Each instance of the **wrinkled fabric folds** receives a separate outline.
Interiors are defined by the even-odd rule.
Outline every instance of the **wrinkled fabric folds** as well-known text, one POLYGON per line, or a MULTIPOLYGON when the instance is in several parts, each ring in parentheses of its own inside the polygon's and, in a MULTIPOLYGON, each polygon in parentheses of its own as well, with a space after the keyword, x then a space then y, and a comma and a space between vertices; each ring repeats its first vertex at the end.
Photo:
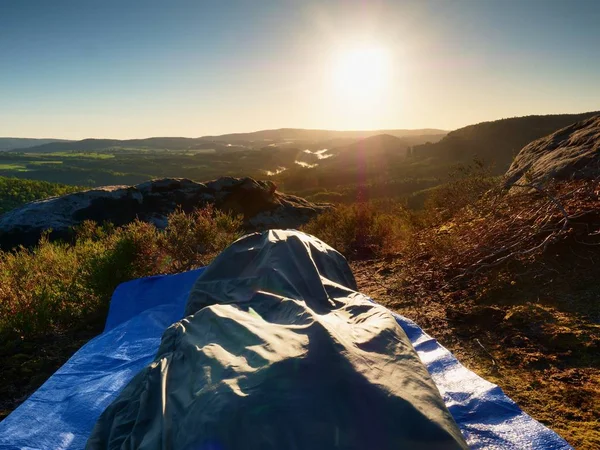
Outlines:
POLYGON ((391 313, 356 291, 356 284, 347 263, 341 255, 317 239, 294 231, 271 230, 246 236, 229 247, 200 275, 189 296, 185 318, 166 329, 154 361, 135 376, 99 419, 88 441, 88 449, 359 449, 371 448, 450 449, 467 447, 430 376, 412 347, 408 338, 391 313))

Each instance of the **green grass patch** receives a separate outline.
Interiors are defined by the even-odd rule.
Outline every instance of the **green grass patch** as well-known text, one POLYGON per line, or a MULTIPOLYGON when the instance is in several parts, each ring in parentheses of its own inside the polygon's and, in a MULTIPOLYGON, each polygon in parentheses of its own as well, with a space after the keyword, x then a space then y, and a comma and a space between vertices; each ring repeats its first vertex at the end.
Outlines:
POLYGON ((21 171, 25 171, 29 170, 23 165, 19 164, 14 164, 7 163, 3 164, 0 164, 0 170, 5 170, 18 171, 23 172, 21 171))
POLYGON ((58 165, 63 164, 63 161, 54 160, 51 160, 47 161, 33 161, 28 163, 29 166, 35 166, 54 165, 58 165))
POLYGON ((111 153, 86 152, 53 152, 51 153, 44 154, 44 156, 60 157, 67 158, 79 158, 96 159, 100 159, 104 160, 107 159, 111 159, 115 157, 115 155, 111 153))

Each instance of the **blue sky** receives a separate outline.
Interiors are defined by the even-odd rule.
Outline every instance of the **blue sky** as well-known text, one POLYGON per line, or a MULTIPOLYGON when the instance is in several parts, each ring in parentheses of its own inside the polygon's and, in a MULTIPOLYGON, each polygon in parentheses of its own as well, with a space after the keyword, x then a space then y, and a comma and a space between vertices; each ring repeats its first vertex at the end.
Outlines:
POLYGON ((486 120, 522 115, 600 110, 600 2, 593 0, 555 0, 321 1, 126 1, 0 0, 0 136, 84 138, 101 137, 191 136, 284 127, 351 129, 432 127, 450 129, 486 120), (335 91, 340 80, 329 76, 340 54, 365 45, 384 49, 388 59, 385 82, 373 100, 335 91))

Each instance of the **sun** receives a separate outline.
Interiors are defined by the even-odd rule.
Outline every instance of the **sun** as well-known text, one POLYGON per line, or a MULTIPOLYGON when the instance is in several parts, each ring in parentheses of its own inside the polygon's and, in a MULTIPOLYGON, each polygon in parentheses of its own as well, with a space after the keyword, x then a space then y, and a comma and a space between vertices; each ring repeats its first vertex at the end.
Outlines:
POLYGON ((388 87, 390 75, 390 61, 388 53, 383 48, 373 47, 360 47, 342 52, 335 58, 332 73, 332 81, 334 88, 346 101, 358 104, 375 100, 382 95, 388 87))

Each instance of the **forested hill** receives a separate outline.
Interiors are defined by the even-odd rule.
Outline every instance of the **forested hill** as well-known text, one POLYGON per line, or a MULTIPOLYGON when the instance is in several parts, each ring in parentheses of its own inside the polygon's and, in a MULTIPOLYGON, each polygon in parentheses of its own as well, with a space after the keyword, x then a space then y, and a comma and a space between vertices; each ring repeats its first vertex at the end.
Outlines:
POLYGON ((82 187, 52 183, 44 181, 30 180, 8 177, 0 177, 0 214, 1 214, 25 203, 50 197, 62 195, 67 193, 79 191, 82 187))
POLYGON ((65 140, 53 139, 22 138, 4 137, 0 137, 0 151, 13 150, 27 148, 29 147, 42 145, 55 142, 66 142, 65 140))
POLYGON ((511 118, 471 125, 451 132, 438 142, 430 144, 429 143, 415 146, 412 150, 412 155, 416 157, 431 157, 450 162, 457 162, 469 160, 476 156, 488 163, 493 163, 495 173, 502 174, 507 170, 516 154, 527 144, 571 124, 599 114, 599 112, 588 112, 579 114, 539 115, 511 118))
POLYGON ((231 142, 240 141, 268 141, 303 140, 321 141, 333 139, 361 139, 382 134, 388 134, 397 137, 407 137, 424 136, 429 135, 434 136, 445 135, 447 131, 436 129, 404 129, 382 130, 367 130, 345 131, 291 128, 284 128, 280 129, 264 130, 245 133, 235 133, 216 136, 205 136, 200 139, 231 142))
MULTIPOLYGON (((154 150, 180 150, 210 148, 215 148, 215 144, 200 138, 168 137, 154 137, 152 138, 121 140, 115 139, 96 139, 90 138, 77 141, 61 142, 52 142, 30 147, 25 150, 29 153, 76 152, 89 152, 102 151, 114 149, 126 149, 141 150, 145 149, 154 150)), ((224 144, 219 147, 227 147, 224 144)))
MULTIPOLYGON (((254 148, 258 149, 268 145, 303 145, 319 141, 336 140, 351 140, 347 143, 364 138, 385 133, 398 137, 406 138, 408 142, 421 143, 427 141, 435 142, 446 135, 446 131, 434 129, 403 130, 405 129, 389 130, 352 131, 317 130, 285 128, 287 129, 265 130, 248 133, 238 133, 215 136, 205 136, 197 138, 175 137, 154 137, 139 139, 96 139, 90 138, 77 141, 64 142, 40 142, 38 146, 34 143, 27 146, 27 152, 41 152, 45 153, 60 152, 90 152, 117 149, 142 150, 171 150, 175 151, 208 149, 215 150, 233 150, 243 148, 254 148)), ((336 145, 336 141, 329 144, 336 145)), ((26 147, 22 144, 19 148, 26 147)))

